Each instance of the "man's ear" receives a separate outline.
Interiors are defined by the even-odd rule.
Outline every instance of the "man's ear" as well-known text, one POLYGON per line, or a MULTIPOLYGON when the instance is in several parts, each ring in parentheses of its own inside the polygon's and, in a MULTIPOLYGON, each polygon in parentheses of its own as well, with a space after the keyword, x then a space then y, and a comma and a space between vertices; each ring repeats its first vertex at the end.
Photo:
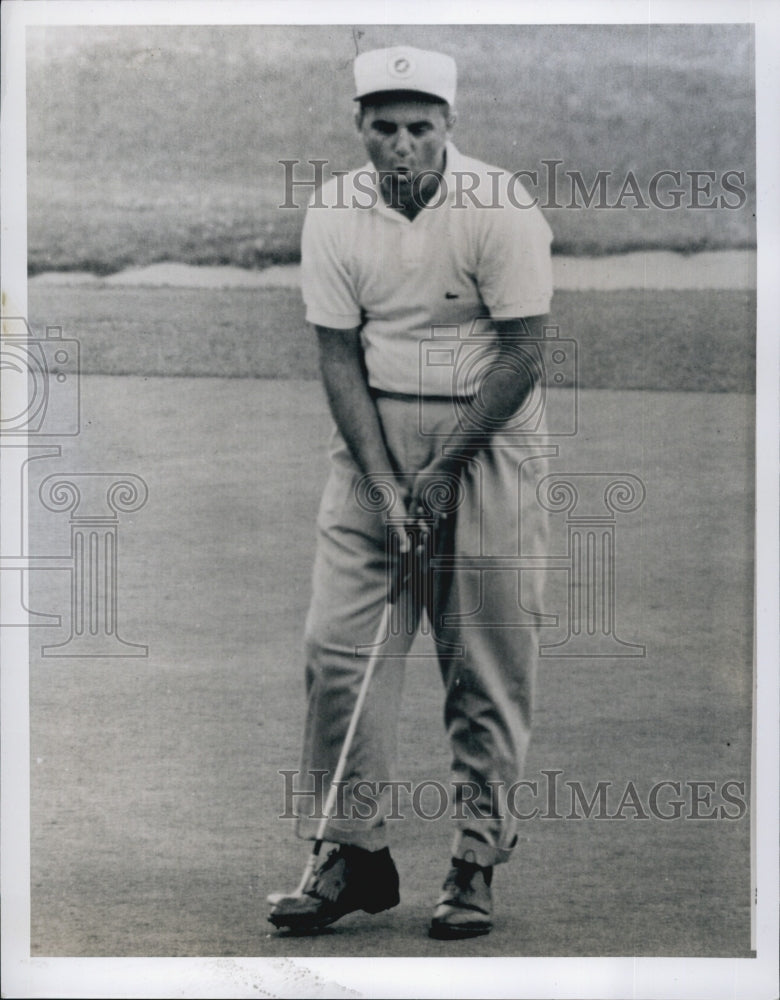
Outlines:
POLYGON ((446 119, 446 123, 447 133, 452 132, 457 122, 458 117, 457 112, 454 108, 449 108, 447 114, 446 119))
POLYGON ((359 103, 356 103, 354 108, 353 115, 355 125, 358 131, 361 131, 364 114, 364 111, 362 107, 359 103))

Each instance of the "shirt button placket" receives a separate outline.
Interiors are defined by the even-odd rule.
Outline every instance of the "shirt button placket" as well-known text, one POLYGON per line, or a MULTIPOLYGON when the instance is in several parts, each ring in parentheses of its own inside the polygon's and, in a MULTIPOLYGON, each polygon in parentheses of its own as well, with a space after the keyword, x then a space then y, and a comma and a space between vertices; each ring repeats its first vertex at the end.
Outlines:
POLYGON ((402 242, 403 266, 405 271, 416 271, 423 263, 423 233, 419 218, 416 222, 404 225, 402 231, 402 242))

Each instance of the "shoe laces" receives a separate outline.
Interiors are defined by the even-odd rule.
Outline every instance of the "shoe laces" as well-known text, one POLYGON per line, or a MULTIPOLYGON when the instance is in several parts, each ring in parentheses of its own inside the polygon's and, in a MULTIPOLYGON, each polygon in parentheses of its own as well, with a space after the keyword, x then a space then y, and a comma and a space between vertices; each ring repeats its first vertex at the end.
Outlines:
POLYGON ((320 868, 316 871, 310 888, 306 890, 307 894, 334 902, 343 891, 347 883, 347 874, 348 868, 346 859, 340 849, 336 848, 330 851, 327 858, 320 868))
POLYGON ((479 870, 475 865, 468 868, 464 866, 453 866, 449 871, 444 884, 444 889, 455 889, 461 891, 468 890, 474 877, 479 870))
POLYGON ((466 862, 452 865, 446 878, 443 888, 449 890, 467 891, 471 889, 474 878, 477 874, 481 874, 487 886, 490 887, 492 869, 466 862))

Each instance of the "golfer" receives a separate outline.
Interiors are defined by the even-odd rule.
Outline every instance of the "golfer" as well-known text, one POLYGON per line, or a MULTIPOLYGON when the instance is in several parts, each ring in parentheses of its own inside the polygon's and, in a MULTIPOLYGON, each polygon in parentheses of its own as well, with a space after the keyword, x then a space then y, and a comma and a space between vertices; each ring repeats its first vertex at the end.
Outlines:
MULTIPOLYGON (((456 807, 451 858, 442 858, 444 885, 433 911, 430 936, 456 938, 485 934, 492 928, 491 883, 495 866, 511 858, 518 823, 502 802, 502 792, 520 778, 529 737, 537 633, 526 612, 541 609, 540 578, 480 565, 479 559, 517 555, 521 532, 524 551, 544 552, 547 525, 538 504, 518 502, 544 473, 544 463, 516 433, 517 415, 534 391, 533 366, 521 362, 529 340, 540 337, 552 294, 549 227, 515 176, 461 154, 450 140, 455 121, 456 66, 449 56, 408 46, 364 52, 354 61, 357 130, 371 161, 358 171, 338 173, 311 199, 302 238, 303 293, 309 322, 316 332, 323 382, 335 426, 330 447, 331 470, 319 510, 312 599, 305 630, 308 703, 301 774, 333 775, 392 581, 408 539, 416 554, 434 551, 418 601, 403 601, 404 625, 388 630, 348 756, 341 794, 323 839, 335 846, 313 873, 288 920, 283 901, 271 915, 275 925, 313 932, 352 911, 380 912, 399 903, 399 879, 388 844, 389 782, 395 775, 396 737, 405 656, 424 604, 435 642, 445 691, 445 727, 451 748, 456 807)), ((298 836, 315 840, 322 801, 298 795, 298 836)))

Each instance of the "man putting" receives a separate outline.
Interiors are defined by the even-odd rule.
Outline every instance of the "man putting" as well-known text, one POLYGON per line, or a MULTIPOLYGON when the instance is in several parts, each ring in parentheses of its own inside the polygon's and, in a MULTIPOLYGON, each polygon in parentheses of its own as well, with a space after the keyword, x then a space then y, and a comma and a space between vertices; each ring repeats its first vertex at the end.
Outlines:
MULTIPOLYGON (((462 155, 449 140, 455 121, 456 64, 445 54, 398 47, 362 53, 355 61, 356 123, 371 162, 360 170, 334 176, 308 206, 302 241, 303 296, 318 342, 323 381, 335 426, 330 447, 331 469, 319 512, 312 600, 305 628, 308 705, 301 774, 334 773, 387 598, 389 584, 407 537, 403 522, 423 549, 432 544, 435 557, 415 583, 416 600, 398 601, 406 616, 401 627, 388 629, 348 755, 337 810, 327 824, 323 839, 335 845, 296 897, 277 898, 269 919, 277 926, 311 933, 352 911, 380 912, 399 903, 398 874, 389 852, 386 821, 394 763, 404 658, 424 605, 431 624, 446 694, 445 722, 452 753, 452 779, 459 808, 449 867, 428 933, 437 938, 472 937, 492 928, 491 882, 495 865, 510 859, 517 825, 501 794, 521 777, 528 739, 538 635, 529 609, 541 606, 540 577, 524 572, 521 596, 518 572, 481 568, 478 558, 519 555, 519 496, 530 495, 545 466, 517 436, 517 416, 534 392, 534 365, 528 362, 528 338, 539 338, 552 295, 549 226, 510 174, 462 155), (365 783, 380 791, 372 808, 366 808, 365 783)), ((544 552, 547 524, 538 503, 522 509, 523 551, 544 552)), ((298 836, 317 839, 321 801, 298 795, 298 836)))

